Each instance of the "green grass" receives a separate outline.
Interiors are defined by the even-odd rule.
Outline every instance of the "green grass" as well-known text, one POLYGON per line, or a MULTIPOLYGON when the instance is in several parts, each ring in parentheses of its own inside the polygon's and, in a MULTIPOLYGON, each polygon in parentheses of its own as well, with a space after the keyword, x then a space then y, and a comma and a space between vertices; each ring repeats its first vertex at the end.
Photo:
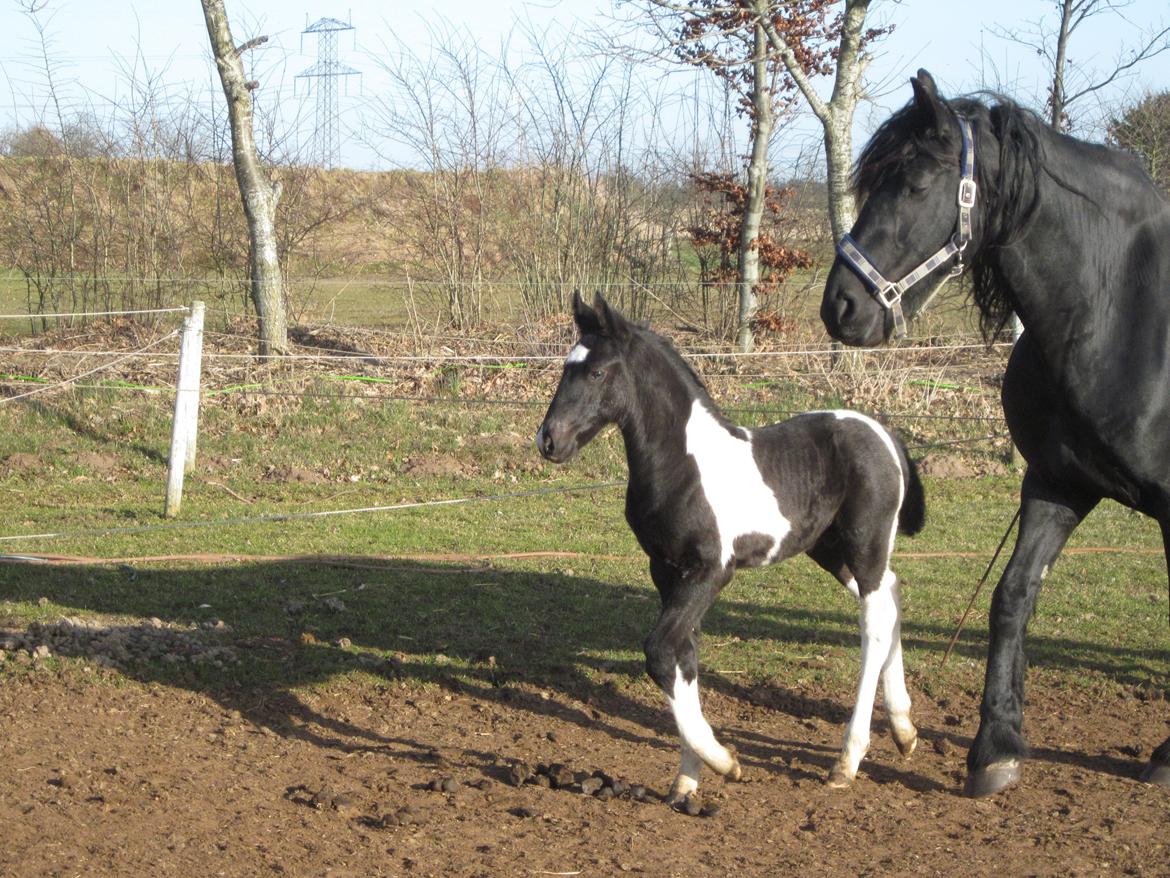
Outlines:
MULTIPOLYGON (((0 536, 55 531, 110 531, 0 544, 0 551, 114 558, 209 553, 256 556, 256 560, 208 564, 176 561, 71 566, 0 564, 0 624, 10 626, 80 614, 128 624, 151 618, 187 625, 223 618, 242 660, 225 668, 143 665, 126 670, 133 677, 201 689, 270 690, 326 683, 351 673, 383 675, 387 657, 407 683, 476 689, 516 682, 583 692, 594 686, 643 687, 641 642, 658 613, 644 558, 623 520, 622 490, 509 496, 623 478, 620 437, 606 432, 568 467, 540 463, 529 445, 539 409, 495 410, 456 404, 355 405, 335 400, 308 400, 301 406, 250 411, 234 400, 210 401, 203 414, 199 461, 190 476, 180 522, 211 522, 211 527, 171 527, 161 516, 170 405, 114 391, 72 391, 28 404, 0 407, 0 491, 6 512, 0 536), (490 495, 482 502, 310 520, 213 524, 267 515, 490 495), (482 556, 553 551, 577 555, 484 560, 482 556), (374 556, 426 556, 419 560, 378 561, 374 556), (310 473, 312 481, 293 481, 289 473, 310 473), (352 563, 325 562, 323 556, 345 556, 352 563), (448 553, 480 560, 437 560, 448 553)), ((1028 642, 1031 664, 1058 686, 1133 687, 1167 679, 1166 573, 1154 524, 1109 502, 1090 515, 1070 545, 1129 548, 1106 554, 1067 554, 1045 584, 1028 642)), ((946 668, 939 663, 954 626, 1016 507, 1018 475, 961 480, 927 480, 929 527, 898 550, 942 557, 900 557, 894 562, 904 584, 907 667, 919 689, 936 694, 979 687, 992 574, 946 668)), ((857 664, 857 614, 854 599, 802 557, 765 570, 740 572, 705 620, 704 673, 714 680, 851 687, 857 664)))

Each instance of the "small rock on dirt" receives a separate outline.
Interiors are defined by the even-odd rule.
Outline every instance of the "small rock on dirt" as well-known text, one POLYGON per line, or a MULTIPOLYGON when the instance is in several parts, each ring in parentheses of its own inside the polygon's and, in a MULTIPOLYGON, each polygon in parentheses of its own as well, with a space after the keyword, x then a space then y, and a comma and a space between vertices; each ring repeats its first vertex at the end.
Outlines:
POLYGON ((547 774, 553 789, 567 788, 574 783, 576 779, 574 773, 570 767, 562 764, 554 764, 549 766, 547 774))
POLYGON ((675 804, 675 809, 690 816, 699 816, 703 808, 703 804, 700 796, 695 793, 690 793, 682 801, 675 804))
POLYGON ((521 786, 533 777, 533 770, 531 766, 524 762, 518 762, 513 764, 509 767, 508 774, 508 779, 511 784, 515 786, 521 786))

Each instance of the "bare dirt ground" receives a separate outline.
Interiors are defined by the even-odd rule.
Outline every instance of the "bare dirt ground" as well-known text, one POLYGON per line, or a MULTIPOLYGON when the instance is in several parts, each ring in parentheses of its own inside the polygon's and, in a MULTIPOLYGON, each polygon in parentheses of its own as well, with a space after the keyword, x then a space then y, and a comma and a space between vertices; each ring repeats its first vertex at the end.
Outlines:
POLYGON ((1028 730, 1036 752, 1023 786, 991 802, 962 799, 963 757, 978 714, 974 692, 936 702, 918 694, 915 709, 922 742, 911 760, 902 762, 876 716, 874 744, 853 789, 835 792, 822 784, 839 742, 848 694, 723 686, 705 689, 707 713, 725 740, 737 746, 746 771, 745 783, 706 780, 708 816, 692 817, 670 810, 659 798, 674 774, 676 752, 671 720, 648 687, 620 691, 599 687, 581 695, 516 686, 478 691, 351 678, 320 690, 216 697, 71 665, 58 669, 32 665, 8 676, 0 690, 0 874, 5 876, 252 875, 340 876, 653 875, 1170 875, 1170 796, 1135 780, 1149 749, 1167 734, 1167 704, 1122 692, 1108 699, 1032 685, 1028 730), (509 782, 515 762, 570 764, 578 781, 561 789, 509 782), (583 794, 579 781, 595 768, 650 789, 643 801, 583 794))

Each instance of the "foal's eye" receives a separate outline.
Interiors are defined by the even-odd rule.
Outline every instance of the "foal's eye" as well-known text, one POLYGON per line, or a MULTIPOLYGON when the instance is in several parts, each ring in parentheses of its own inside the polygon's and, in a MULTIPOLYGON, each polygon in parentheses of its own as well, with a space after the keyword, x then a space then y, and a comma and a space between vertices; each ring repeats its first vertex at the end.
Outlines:
POLYGON ((606 374, 604 369, 595 369, 590 372, 591 379, 599 381, 603 379, 606 374))

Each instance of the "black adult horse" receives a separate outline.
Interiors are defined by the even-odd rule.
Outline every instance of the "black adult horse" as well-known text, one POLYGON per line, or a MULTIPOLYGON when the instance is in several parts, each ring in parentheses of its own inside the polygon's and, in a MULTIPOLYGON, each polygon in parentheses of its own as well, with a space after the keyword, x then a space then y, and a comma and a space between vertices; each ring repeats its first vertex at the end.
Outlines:
MULTIPOLYGON (((830 335, 850 345, 877 346, 903 325, 902 308, 913 314, 944 274, 969 262, 985 335, 1001 328, 1014 310, 1026 329, 1009 358, 1001 400, 1011 435, 1028 465, 1021 488, 1020 528, 1014 552, 996 588, 990 613, 990 642, 979 730, 968 756, 968 793, 990 795, 1018 781, 1026 749, 1023 733, 1024 636, 1039 586, 1073 530, 1105 496, 1157 519, 1170 551, 1170 217, 1170 206, 1130 155, 1061 135, 1009 100, 941 99, 929 74, 921 70, 912 81, 914 99, 883 124, 863 151, 855 170, 855 190, 863 206, 851 234, 842 240, 825 289, 821 315, 830 335)), ((1141 778, 1170 788, 1170 742, 1157 746, 1141 778)))
POLYGON ((662 599, 662 613, 645 643, 648 673, 667 695, 681 738, 681 762, 670 796, 677 803, 696 790, 702 763, 733 780, 741 776, 738 761, 716 738, 701 711, 698 684, 698 642, 701 619, 737 568, 773 563, 804 552, 854 593, 861 606, 862 666, 855 707, 840 755, 828 778, 832 786, 849 786, 869 743, 871 715, 879 677, 892 735, 903 755, 910 755, 917 741, 903 674, 898 583, 888 564, 897 530, 911 534, 923 527, 924 505, 921 484, 903 446, 871 418, 849 411, 810 413, 760 429, 735 428, 721 414, 695 373, 661 336, 627 321, 598 295, 592 308, 574 295, 574 316, 581 338, 566 359, 561 380, 535 442, 542 455, 553 462, 567 462, 608 423, 621 428, 628 460, 627 521, 650 560, 650 573, 662 599))

